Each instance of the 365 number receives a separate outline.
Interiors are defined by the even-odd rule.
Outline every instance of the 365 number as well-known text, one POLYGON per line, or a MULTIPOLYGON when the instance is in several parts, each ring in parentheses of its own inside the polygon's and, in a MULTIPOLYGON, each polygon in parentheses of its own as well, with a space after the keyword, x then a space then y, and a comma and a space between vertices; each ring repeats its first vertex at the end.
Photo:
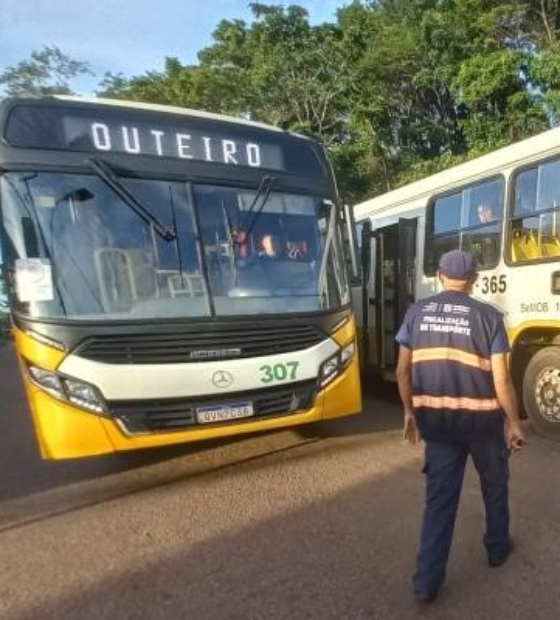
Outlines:
POLYGON ((507 288, 507 284, 506 275, 503 274, 499 276, 490 276, 492 277, 484 276, 481 279, 481 292, 484 294, 492 293, 492 294, 505 292, 507 288))
POLYGON ((262 383, 270 383, 277 380, 279 382, 287 380, 292 380, 296 379, 299 362, 293 361, 294 362, 280 363, 269 365, 264 365, 260 367, 261 376, 260 379, 262 383))

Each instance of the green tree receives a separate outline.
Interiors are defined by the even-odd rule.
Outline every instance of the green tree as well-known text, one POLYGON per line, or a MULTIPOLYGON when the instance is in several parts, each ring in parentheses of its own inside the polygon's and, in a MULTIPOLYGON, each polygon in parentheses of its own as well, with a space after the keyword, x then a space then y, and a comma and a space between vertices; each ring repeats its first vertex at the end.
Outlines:
POLYGON ((201 65, 214 70, 232 68, 245 95, 245 113, 258 120, 313 135, 322 139, 327 146, 338 139, 346 106, 344 99, 350 72, 341 42, 340 29, 331 23, 313 27, 309 24, 307 11, 295 5, 284 8, 252 4, 255 22, 241 34, 239 23, 222 22, 215 34, 216 44, 200 53, 201 65), (232 47, 234 41, 238 47, 232 47))
POLYGON ((282 7, 251 4, 254 20, 250 25, 241 20, 222 20, 213 33, 214 43, 199 53, 199 65, 183 67, 177 59, 167 58, 164 73, 151 73, 127 80, 120 76, 108 75, 102 85, 101 95, 121 97, 200 108, 212 111, 245 117, 317 136, 328 145, 338 140, 347 112, 346 94, 351 68, 346 58, 339 28, 332 24, 313 26, 309 24, 307 11, 297 6, 282 7))
POLYGON ((387 190, 540 131, 560 117, 560 9, 556 0, 355 0, 338 11, 335 22, 311 26, 306 10, 294 5, 286 7, 252 4, 253 21, 222 20, 213 33, 213 43, 199 52, 199 63, 185 67, 175 58, 166 59, 165 71, 128 79, 107 75, 102 94, 210 110, 265 122, 315 136, 329 148, 344 198, 352 202, 387 190))
POLYGON ((72 79, 80 75, 87 74, 93 75, 89 63, 71 59, 56 46, 44 46, 41 50, 32 52, 31 58, 20 62, 16 65, 5 69, 0 75, 0 85, 8 96, 21 96, 28 97, 58 94, 73 94, 69 84, 72 79))
POLYGON ((120 75, 106 74, 98 92, 98 96, 179 106, 189 108, 197 108, 220 113, 238 115, 245 109, 245 99, 238 94, 243 92, 227 70, 211 69, 200 66, 184 66, 175 58, 166 58, 164 72, 149 72, 145 75, 129 78, 120 75))
POLYGON ((206 77, 215 80, 214 93, 219 93, 220 77, 229 88, 226 96, 214 97, 215 102, 225 102, 230 112, 318 138, 331 152, 344 193, 356 195, 357 187, 367 186, 352 167, 353 153, 360 151, 359 145, 352 145, 350 91, 358 79, 357 66, 352 55, 354 51, 347 43, 339 24, 310 25, 307 11, 297 6, 281 7, 252 4, 254 22, 249 25, 239 21, 222 21, 214 34, 214 44, 199 52, 200 64, 206 77), (339 174, 343 167, 347 174, 339 174))
POLYGON ((449 59, 455 47, 443 38, 441 26, 438 31, 430 22, 438 2, 416 0, 411 2, 397 1, 372 3, 368 5, 356 2, 339 12, 339 20, 348 54, 357 70, 347 94, 350 98, 348 154, 352 151, 360 153, 355 169, 374 171, 353 187, 368 187, 366 194, 384 192, 403 180, 403 175, 419 161, 436 158, 448 152, 457 153, 464 149, 464 142, 458 126, 455 106, 449 83, 449 59), (356 142, 361 145, 357 152, 354 146, 356 142), (436 34, 443 40, 438 42, 436 34))
MULTIPOLYGON (((462 63, 453 81, 453 89, 457 104, 464 107, 465 113, 461 121, 461 127, 465 134, 471 155, 476 155, 523 138, 548 127, 549 122, 544 109, 532 90, 532 77, 529 70, 531 59, 537 50, 535 43, 535 33, 528 27, 532 20, 528 5, 522 2, 486 2, 478 0, 479 9, 473 19, 472 11, 470 23, 474 29, 469 29, 471 41, 468 47, 468 56, 462 63)), ((464 18, 472 9, 472 0, 461 0, 460 7, 464 18)))
MULTIPOLYGON (((557 13, 548 13, 545 19, 539 10, 546 4, 552 12, 553 3, 492 0, 380 0, 366 4, 356 2, 345 10, 343 26, 353 31, 363 31, 362 42, 363 54, 356 59, 360 68, 362 91, 356 90, 351 113, 358 118, 358 125, 371 127, 370 152, 361 148, 362 155, 369 159, 376 158, 385 164, 377 169, 385 176, 373 182, 370 191, 376 193, 436 171, 547 128, 550 116, 540 100, 529 67, 538 50, 536 42, 550 40, 549 27, 557 13)), ((558 91, 548 91, 550 102, 558 91)))

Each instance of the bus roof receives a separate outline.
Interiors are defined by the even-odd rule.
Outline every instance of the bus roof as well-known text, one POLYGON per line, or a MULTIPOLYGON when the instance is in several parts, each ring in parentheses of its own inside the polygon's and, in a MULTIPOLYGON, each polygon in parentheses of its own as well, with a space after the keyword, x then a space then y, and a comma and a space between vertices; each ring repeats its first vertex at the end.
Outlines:
POLYGON ((417 201, 419 206, 435 193, 444 193, 456 187, 459 183, 463 185, 472 183, 482 178, 487 178, 514 167, 527 164, 554 155, 560 151, 560 128, 554 128, 448 169, 357 204, 353 207, 356 219, 360 220, 372 215, 377 215, 401 208, 413 201, 417 201))
POLYGON ((63 95, 55 95, 51 98, 72 102, 104 105, 108 106, 129 108, 150 111, 175 114, 179 114, 187 116, 245 125, 249 126, 277 132, 285 133, 305 139, 310 139, 305 135, 285 130, 275 126, 245 119, 206 111, 167 105, 106 98, 86 97, 82 97, 63 95))

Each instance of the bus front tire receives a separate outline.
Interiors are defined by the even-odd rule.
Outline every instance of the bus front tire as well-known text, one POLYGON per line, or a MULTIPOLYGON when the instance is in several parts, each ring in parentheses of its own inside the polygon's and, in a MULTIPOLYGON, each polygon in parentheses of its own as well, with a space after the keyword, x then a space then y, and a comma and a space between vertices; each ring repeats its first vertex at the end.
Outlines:
POLYGON ((537 432, 543 436, 560 442, 560 346, 551 346, 540 350, 530 359, 525 372, 523 382, 523 404, 532 424, 537 432))

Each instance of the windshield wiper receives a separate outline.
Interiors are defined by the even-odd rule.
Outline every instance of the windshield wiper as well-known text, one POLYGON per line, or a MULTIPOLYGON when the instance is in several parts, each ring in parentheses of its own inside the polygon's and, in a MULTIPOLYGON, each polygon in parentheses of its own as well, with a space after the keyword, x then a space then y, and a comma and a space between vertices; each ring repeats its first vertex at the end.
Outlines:
POLYGON ((88 158, 85 163, 97 174, 97 176, 103 181, 143 220, 154 228, 154 229, 164 240, 169 241, 176 239, 177 235, 175 229, 168 227, 159 221, 130 191, 121 181, 112 169, 108 163, 98 158, 88 158))
POLYGON ((239 233, 244 232, 243 239, 248 239, 251 232, 268 199, 268 197, 276 180, 276 178, 270 175, 265 175, 262 178, 259 186, 251 204, 248 209, 246 214, 239 228, 234 232, 232 236, 234 243, 241 245, 245 241, 239 238, 239 233), (248 222, 252 215, 253 217, 249 227, 245 232, 245 226, 248 222), (255 208, 260 199, 260 203, 256 209, 255 208), (254 209, 255 211, 254 216, 253 214, 254 209))

